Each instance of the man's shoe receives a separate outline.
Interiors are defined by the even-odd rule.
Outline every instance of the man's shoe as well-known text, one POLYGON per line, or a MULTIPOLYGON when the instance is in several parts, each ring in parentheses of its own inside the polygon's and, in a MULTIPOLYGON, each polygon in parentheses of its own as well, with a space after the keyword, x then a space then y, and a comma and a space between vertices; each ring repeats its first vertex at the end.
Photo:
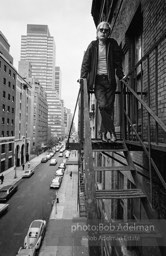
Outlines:
POLYGON ((107 133, 102 133, 102 140, 106 142, 108 142, 107 135, 107 133))
POLYGON ((111 142, 115 142, 117 140, 116 135, 117 134, 113 133, 111 135, 111 142))

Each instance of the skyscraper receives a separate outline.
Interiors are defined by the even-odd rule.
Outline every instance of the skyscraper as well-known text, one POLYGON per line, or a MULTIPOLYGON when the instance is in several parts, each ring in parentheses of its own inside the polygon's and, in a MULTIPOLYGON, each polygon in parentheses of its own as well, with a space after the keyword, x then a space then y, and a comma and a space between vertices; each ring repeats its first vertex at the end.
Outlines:
POLYGON ((61 70, 59 66, 56 66, 55 69, 55 90, 56 90, 58 94, 60 99, 61 99, 61 70))
MULTIPOLYGON (((42 87, 45 89, 47 95, 48 109, 48 125, 50 129, 53 136, 62 136, 63 134, 61 126, 63 122, 62 121, 62 115, 63 111, 62 110, 63 106, 59 98, 60 88, 60 83, 59 79, 60 75, 59 74, 57 78, 58 88, 56 88, 55 77, 55 47, 54 38, 51 36, 47 25, 41 25, 27 24, 27 35, 21 35, 21 61, 25 60, 30 62, 32 67, 32 78, 37 79, 42 87)), ((60 71, 60 67, 58 73, 58 75, 60 71)))
POLYGON ((31 62, 32 66, 32 77, 34 77, 39 80, 40 84, 46 91, 48 90, 55 89, 55 46, 54 37, 51 36, 47 25, 40 25, 28 24, 27 27, 27 35, 22 35, 21 38, 21 60, 26 60, 31 62))

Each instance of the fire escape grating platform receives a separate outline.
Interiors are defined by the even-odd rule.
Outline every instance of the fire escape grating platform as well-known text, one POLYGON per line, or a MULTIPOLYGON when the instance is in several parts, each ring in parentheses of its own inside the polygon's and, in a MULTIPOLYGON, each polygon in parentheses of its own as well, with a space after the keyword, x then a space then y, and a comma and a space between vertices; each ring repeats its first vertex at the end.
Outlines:
POLYGON ((97 190, 96 193, 96 199, 120 199, 137 198, 142 198, 147 196, 141 191, 143 190, 137 189, 131 189, 123 190, 125 189, 120 189, 118 190, 97 190))
POLYGON ((134 171, 134 169, 130 166, 126 166, 128 165, 124 166, 126 165, 122 166, 109 166, 105 167, 107 166, 99 167, 94 167, 94 171, 134 171))
POLYGON ((106 142, 99 140, 92 140, 92 150, 97 152, 98 151, 108 151, 106 152, 111 151, 127 151, 127 149, 124 145, 122 141, 110 142, 106 142))

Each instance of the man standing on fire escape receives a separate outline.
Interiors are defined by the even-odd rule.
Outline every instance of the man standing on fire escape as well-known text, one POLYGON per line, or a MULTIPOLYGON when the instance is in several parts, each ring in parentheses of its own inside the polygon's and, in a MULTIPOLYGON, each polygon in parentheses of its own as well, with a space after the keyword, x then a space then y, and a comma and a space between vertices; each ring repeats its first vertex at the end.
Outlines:
POLYGON ((88 91, 94 90, 96 99, 98 103, 101 115, 101 123, 100 132, 104 141, 108 141, 107 136, 109 132, 110 134, 111 143, 116 141, 116 137, 114 123, 114 104, 115 98, 116 84, 115 71, 117 78, 122 79, 124 75, 122 68, 122 52, 118 44, 114 39, 109 37, 110 35, 110 26, 108 22, 102 21, 97 27, 97 40, 92 41, 89 45, 84 55, 82 63, 81 72, 81 78, 86 78, 88 86, 88 91))

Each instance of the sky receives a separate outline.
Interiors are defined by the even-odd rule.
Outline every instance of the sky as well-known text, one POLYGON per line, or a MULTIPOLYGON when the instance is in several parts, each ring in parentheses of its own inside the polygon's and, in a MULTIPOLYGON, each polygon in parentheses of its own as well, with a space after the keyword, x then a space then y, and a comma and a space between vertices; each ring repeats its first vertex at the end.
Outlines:
MULTIPOLYGON (((96 30, 91 12, 92 0, 14 0, 16 1, 9 0, 5 0, 1 6, 0 25, 0 30, 4 35, 10 45, 10 53, 14 59, 14 66, 18 71, 18 61, 20 60, 21 42, 21 35, 26 35, 27 28, 27 24, 35 24, 48 25, 50 33, 54 38, 56 47, 56 66, 60 66, 62 74, 62 98, 64 101, 64 106, 72 110, 72 114, 74 111, 75 105, 78 93, 79 87, 77 80, 80 76, 80 71, 83 55, 88 45, 96 36, 96 30)), ((77 123, 77 118, 73 120, 77 123)))

